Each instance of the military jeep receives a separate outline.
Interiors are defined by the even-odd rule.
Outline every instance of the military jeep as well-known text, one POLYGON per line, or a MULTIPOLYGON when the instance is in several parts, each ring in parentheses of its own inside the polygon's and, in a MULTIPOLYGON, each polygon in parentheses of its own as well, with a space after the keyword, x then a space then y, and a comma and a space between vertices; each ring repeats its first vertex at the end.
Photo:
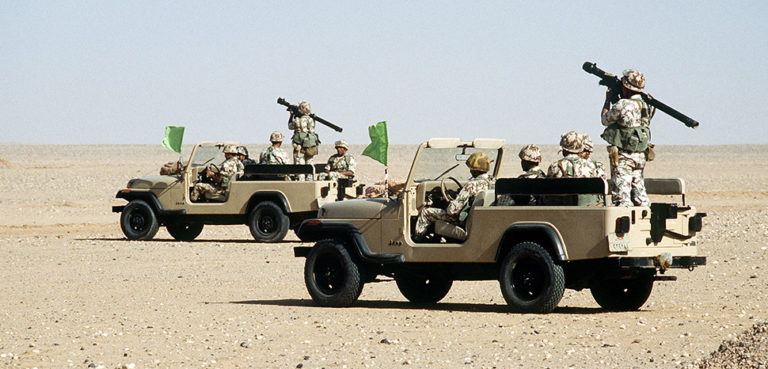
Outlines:
POLYGON ((352 197, 362 190, 361 185, 355 187, 350 179, 331 181, 309 180, 295 180, 302 176, 313 179, 316 173, 323 171, 323 165, 272 165, 246 164, 244 175, 231 181, 228 192, 216 199, 193 202, 189 196, 196 183, 206 180, 205 173, 207 169, 217 170, 225 159, 222 148, 237 142, 202 142, 193 148, 189 161, 176 174, 144 177, 131 179, 125 188, 118 191, 115 197, 127 200, 127 205, 113 206, 113 212, 121 212, 120 222, 123 233, 129 240, 148 240, 153 238, 162 224, 174 239, 184 241, 195 240, 206 224, 246 224, 258 242, 281 242, 289 229, 293 229, 304 220, 315 216, 322 203, 352 197))
POLYGON ((486 139, 463 141, 456 139, 431 139, 418 147, 402 194, 391 198, 350 200, 322 205, 316 218, 305 220, 295 232, 303 242, 315 242, 314 246, 294 247, 294 256, 305 257, 304 280, 311 298, 320 306, 349 306, 357 300, 365 283, 375 282, 379 276, 392 277, 404 297, 412 303, 433 304, 445 297, 455 280, 498 280, 504 297, 512 312, 549 313, 558 305, 566 288, 578 290, 588 288, 599 305, 608 310, 636 310, 648 300, 654 281, 675 280, 677 276, 663 275, 670 268, 693 268, 706 263, 706 257, 699 255, 695 234, 700 231, 704 214, 685 204, 683 180, 677 179, 646 179, 647 192, 675 201, 679 194, 683 204, 659 202, 647 207, 618 207, 607 205, 608 185, 602 178, 547 178, 539 179, 499 178, 493 187, 470 199, 466 220, 458 225, 438 220, 426 241, 414 242, 414 226, 420 209, 431 204, 441 206, 471 177, 465 161, 472 152, 485 152, 491 159, 491 173, 497 177, 504 154, 504 140, 486 139), (529 201, 531 196, 557 201, 529 201))

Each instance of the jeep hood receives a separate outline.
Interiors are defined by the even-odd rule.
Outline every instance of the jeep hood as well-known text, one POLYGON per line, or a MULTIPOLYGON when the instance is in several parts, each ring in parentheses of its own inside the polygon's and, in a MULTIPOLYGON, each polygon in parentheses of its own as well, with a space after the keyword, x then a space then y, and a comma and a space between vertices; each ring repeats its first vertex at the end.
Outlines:
POLYGON ((383 213, 390 211, 395 211, 397 205, 397 201, 381 199, 352 199, 337 202, 327 203, 322 206, 318 212, 318 217, 326 219, 366 219, 381 218, 383 213))
POLYGON ((180 181, 180 177, 163 175, 161 176, 150 176, 130 179, 127 185, 127 188, 132 189, 156 189, 160 190, 165 189, 180 181))

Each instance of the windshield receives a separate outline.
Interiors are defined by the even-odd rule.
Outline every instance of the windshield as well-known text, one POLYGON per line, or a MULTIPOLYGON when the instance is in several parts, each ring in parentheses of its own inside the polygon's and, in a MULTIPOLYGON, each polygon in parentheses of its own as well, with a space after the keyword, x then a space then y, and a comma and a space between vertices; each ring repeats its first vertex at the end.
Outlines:
POLYGON ((217 146, 200 146, 195 150, 194 157, 192 158, 190 163, 192 167, 198 167, 207 165, 211 163, 218 165, 224 161, 225 157, 223 151, 223 146, 217 146))
POLYGON ((471 177, 469 169, 465 163, 471 154, 478 151, 487 154, 490 159, 491 169, 489 173, 493 173, 496 166, 499 150, 497 149, 478 149, 470 147, 442 148, 432 148, 426 147, 421 152, 412 170, 413 175, 413 179, 415 183, 434 180, 440 180, 446 177, 453 177, 459 180, 465 180, 471 177))

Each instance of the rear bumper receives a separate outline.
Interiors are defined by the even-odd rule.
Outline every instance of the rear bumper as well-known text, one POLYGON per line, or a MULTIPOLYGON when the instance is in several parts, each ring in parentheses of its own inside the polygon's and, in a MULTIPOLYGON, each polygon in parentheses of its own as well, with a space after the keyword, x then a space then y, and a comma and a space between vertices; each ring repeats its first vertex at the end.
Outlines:
MULTIPOLYGON (((655 257, 618 257, 618 263, 621 268, 656 268, 661 266, 658 259, 655 257)), ((672 262, 669 268, 679 268, 692 269, 698 266, 702 266, 706 265, 706 256, 677 256, 672 258, 672 262)))

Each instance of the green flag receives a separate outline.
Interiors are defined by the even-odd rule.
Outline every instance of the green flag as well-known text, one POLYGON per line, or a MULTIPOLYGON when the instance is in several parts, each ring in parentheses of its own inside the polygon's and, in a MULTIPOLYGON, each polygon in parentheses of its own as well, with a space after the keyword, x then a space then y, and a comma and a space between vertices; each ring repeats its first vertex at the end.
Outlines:
POLYGON ((369 135, 372 143, 368 145, 363 152, 362 155, 368 156, 386 166, 388 162, 388 138, 386 122, 385 120, 374 125, 369 126, 369 135))
POLYGON ((184 127, 170 126, 165 126, 165 136, 162 143, 163 147, 167 148, 177 153, 181 154, 182 140, 183 142, 184 127))

